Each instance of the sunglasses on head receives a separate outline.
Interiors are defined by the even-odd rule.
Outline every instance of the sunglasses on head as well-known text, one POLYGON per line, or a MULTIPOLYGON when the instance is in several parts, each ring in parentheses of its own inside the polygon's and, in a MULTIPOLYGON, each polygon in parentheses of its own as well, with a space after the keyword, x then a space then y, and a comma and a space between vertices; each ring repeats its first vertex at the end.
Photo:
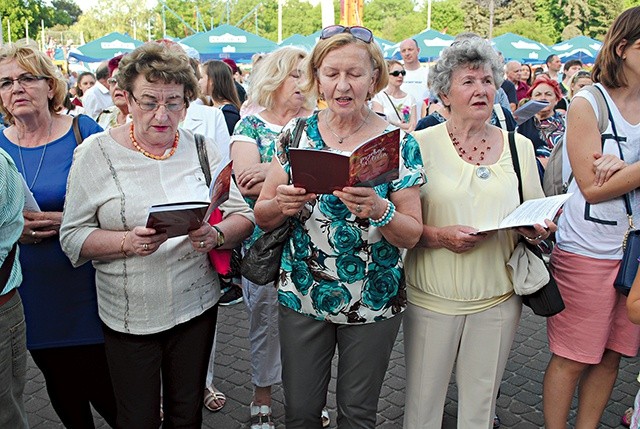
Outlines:
POLYGON ((591 77, 591 73, 587 71, 579 71, 574 75, 577 77, 591 77))
POLYGON ((401 75, 401 76, 405 76, 406 74, 406 70, 398 70, 388 73, 392 76, 397 77, 401 75))
POLYGON ((333 25, 324 28, 321 33, 320 39, 324 40, 334 36, 338 34, 347 33, 352 34, 355 38, 360 40, 366 43, 371 43, 373 39, 373 33, 368 29, 364 27, 358 26, 347 27, 340 25, 333 25))

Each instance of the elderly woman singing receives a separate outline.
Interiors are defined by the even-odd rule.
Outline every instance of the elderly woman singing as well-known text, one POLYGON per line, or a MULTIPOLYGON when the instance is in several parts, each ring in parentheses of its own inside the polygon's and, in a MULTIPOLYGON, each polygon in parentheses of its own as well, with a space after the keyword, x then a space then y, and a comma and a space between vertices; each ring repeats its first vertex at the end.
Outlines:
MULTIPOLYGON (((259 226, 268 231, 290 220, 294 225, 291 239, 284 251, 278 287, 280 340, 282 352, 282 368, 287 428, 321 428, 320 413, 324 404, 331 373, 331 361, 338 346, 339 362, 337 391, 339 428, 371 428, 375 427, 378 398, 406 302, 401 248, 408 248, 415 245, 421 233, 419 187, 425 180, 418 148, 414 139, 408 135, 400 142, 400 175, 399 179, 373 187, 346 187, 331 194, 314 194, 289 184, 289 163, 283 143, 291 138, 296 119, 285 128, 277 146, 277 152, 255 208, 259 226)), ((325 28, 306 65, 306 82, 301 88, 318 95, 327 102, 327 109, 306 119, 299 147, 308 150, 321 149, 349 153, 361 143, 393 127, 369 109, 368 99, 387 85, 388 73, 381 52, 368 28, 335 26, 325 28)))
MULTIPOLYGON (((458 428, 491 428, 493 420, 496 396, 521 313, 521 299, 515 295, 506 264, 515 247, 518 237, 515 231, 505 229, 487 233, 478 233, 479 229, 495 225, 519 205, 518 179, 515 173, 506 132, 488 123, 493 109, 496 86, 502 80, 502 66, 490 44, 477 36, 465 36, 444 50, 439 61, 429 72, 430 88, 437 93, 449 113, 449 119, 445 122, 416 133, 429 181, 421 190, 423 224, 421 237, 417 247, 408 251, 406 262, 407 287, 409 303, 404 322, 407 375, 407 389, 404 428, 440 428, 447 389, 454 363, 458 390, 458 428)), ((515 143, 521 164, 524 200, 543 196, 531 142, 518 134, 515 143)), ((538 225, 517 230, 532 243, 540 243, 556 226, 549 221, 545 227, 538 225)))
POLYGON ((183 236, 168 239, 166 234, 145 227, 148 207, 155 204, 185 201, 200 201, 208 195, 204 172, 207 167, 213 172, 222 160, 214 142, 206 138, 205 145, 210 165, 204 167, 199 160, 193 134, 178 128, 189 102, 197 93, 197 80, 186 56, 157 43, 148 43, 136 49, 121 61, 117 78, 119 87, 125 92, 132 122, 95 136, 76 150, 69 178, 67 196, 61 231, 61 242, 72 263, 77 266, 92 260, 97 272, 98 305, 103 325, 108 360, 117 400, 117 427, 157 429, 160 423, 160 374, 162 378, 165 425, 172 427, 199 428, 201 424, 205 374, 213 339, 220 293, 219 280, 206 254, 214 248, 234 248, 253 230, 253 215, 233 182, 228 200, 220 206, 225 218, 214 227, 205 224, 183 236))

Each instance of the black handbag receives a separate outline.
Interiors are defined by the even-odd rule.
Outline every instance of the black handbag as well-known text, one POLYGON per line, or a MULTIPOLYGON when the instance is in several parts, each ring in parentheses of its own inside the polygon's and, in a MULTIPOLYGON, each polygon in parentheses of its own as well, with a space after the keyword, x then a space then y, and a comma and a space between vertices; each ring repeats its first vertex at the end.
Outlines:
MULTIPOLYGON (((253 243, 243 257, 241 263, 240 270, 243 277, 258 285, 265 285, 276 281, 280 270, 281 258, 285 244, 287 243, 291 234, 292 226, 291 222, 288 218, 282 225, 271 231, 265 233, 253 243)), ((293 139, 289 147, 298 147, 302 132, 306 123, 306 119, 299 119, 293 131, 293 139)))
MULTIPOLYGON (((522 300, 523 304, 531 308, 534 313, 539 316, 548 317, 554 316, 566 308, 557 285, 549 268, 545 261, 545 266, 549 274, 549 282, 539 290, 529 295, 523 295, 522 300)), ((524 201, 523 196, 521 172, 515 141, 514 131, 509 132, 509 142, 511 155, 514 168, 518 181, 518 191, 521 204, 524 201)), ((523 240, 528 249, 532 251, 535 255, 544 261, 541 250, 538 245, 534 245, 523 240)))

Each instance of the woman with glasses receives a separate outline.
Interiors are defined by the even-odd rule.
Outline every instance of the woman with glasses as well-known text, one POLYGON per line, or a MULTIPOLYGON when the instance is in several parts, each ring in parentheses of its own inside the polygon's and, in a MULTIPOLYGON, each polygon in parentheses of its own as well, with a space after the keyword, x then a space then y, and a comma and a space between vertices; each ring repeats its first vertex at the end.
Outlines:
POLYGON ((122 125, 130 121, 128 106, 124 91, 118 85, 116 77, 119 65, 123 55, 119 55, 108 61, 108 66, 111 77, 107 79, 108 88, 114 105, 105 109, 96 117, 96 122, 106 130, 122 125))
POLYGON ((389 77, 380 47, 374 43, 371 31, 362 27, 345 27, 336 25, 325 28, 306 63, 303 90, 326 101, 327 108, 307 118, 291 121, 284 129, 277 143, 275 155, 255 208, 259 227, 268 231, 290 221, 293 227, 291 238, 284 250, 278 284, 279 320, 286 428, 321 428, 320 413, 324 404, 331 375, 331 361, 338 347, 337 402, 337 428, 374 428, 379 394, 406 304, 402 256, 402 248, 409 248, 416 244, 421 232, 419 188, 425 181, 420 154, 415 140, 407 133, 400 142, 399 178, 373 187, 346 187, 329 194, 314 194, 290 184, 288 156, 283 144, 292 140, 292 133, 299 121, 304 125, 298 147, 308 150, 322 149, 348 154, 364 141, 395 128, 367 107, 369 99, 387 85, 389 77))
POLYGON ((386 88, 374 97, 372 108, 376 111, 384 114, 388 122, 400 128, 404 131, 408 133, 412 132, 416 126, 417 116, 417 103, 413 96, 402 91, 400 87, 404 81, 404 77, 406 72, 403 66, 399 61, 393 60, 388 60, 387 65, 389 73, 389 82, 386 88))
POLYGON ((206 253, 215 248, 235 248, 253 228, 253 215, 232 181, 228 200, 220 206, 225 218, 214 227, 206 223, 182 236, 168 238, 166 233, 145 226, 149 207, 158 204, 189 201, 206 201, 209 195, 204 171, 214 172, 222 161, 214 141, 205 138, 208 165, 200 160, 193 133, 177 128, 185 114, 187 104, 197 95, 197 80, 186 55, 156 43, 146 43, 122 58, 116 80, 125 93, 132 122, 94 136, 76 150, 68 182, 67 198, 61 230, 61 244, 75 267, 92 261, 96 269, 96 287, 107 352, 117 403, 117 427, 158 429, 160 422, 160 385, 162 376, 164 423, 167 427, 200 428, 205 376, 214 335, 221 286, 206 253))
POLYGON ((74 119, 66 115, 59 115, 66 92, 66 84, 57 68, 48 57, 34 46, 20 43, 6 46, 0 51, 0 111, 11 125, 0 134, 0 145, 14 160, 33 198, 23 212, 25 225, 20 238, 20 260, 23 270, 24 279, 20 292, 24 305, 27 328, 27 346, 36 364, 43 373, 52 405, 66 428, 94 428, 91 406, 101 414, 110 425, 115 425, 116 406, 105 353, 104 340, 98 313, 95 285, 95 270, 90 265, 74 268, 62 251, 59 241, 59 231, 65 197, 66 184, 74 150, 83 139, 102 130, 91 118, 81 114, 74 119))
MULTIPOLYGON (((234 162, 234 169, 239 187, 246 200, 253 206, 264 184, 265 178, 276 149, 276 141, 283 128, 292 118, 309 116, 313 105, 313 99, 300 89, 303 62, 307 54, 303 50, 292 47, 284 47, 271 53, 262 61, 258 70, 253 73, 250 100, 252 104, 265 107, 261 112, 244 117, 237 125, 232 136, 231 155, 234 162)), ((257 285, 242 277, 243 296, 249 316, 249 338, 251 346, 250 354, 252 370, 251 377, 254 392, 250 408, 252 428, 257 429, 271 425, 271 390, 273 385, 281 382, 280 346, 278 335, 278 314, 277 291, 273 284, 265 286, 257 285)), ((243 245, 245 252, 263 232, 256 227, 254 233, 243 245)), ((320 416, 320 410, 315 417, 320 416)))

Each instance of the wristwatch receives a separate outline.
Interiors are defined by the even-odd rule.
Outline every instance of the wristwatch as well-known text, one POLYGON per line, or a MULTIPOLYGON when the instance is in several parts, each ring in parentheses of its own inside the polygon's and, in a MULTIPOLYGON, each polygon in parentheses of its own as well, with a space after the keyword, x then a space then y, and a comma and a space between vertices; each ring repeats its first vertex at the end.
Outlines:
POLYGON ((224 245, 225 241, 225 237, 223 233, 217 226, 213 225, 212 227, 217 231, 217 235, 216 244, 214 248, 218 248, 224 245))

